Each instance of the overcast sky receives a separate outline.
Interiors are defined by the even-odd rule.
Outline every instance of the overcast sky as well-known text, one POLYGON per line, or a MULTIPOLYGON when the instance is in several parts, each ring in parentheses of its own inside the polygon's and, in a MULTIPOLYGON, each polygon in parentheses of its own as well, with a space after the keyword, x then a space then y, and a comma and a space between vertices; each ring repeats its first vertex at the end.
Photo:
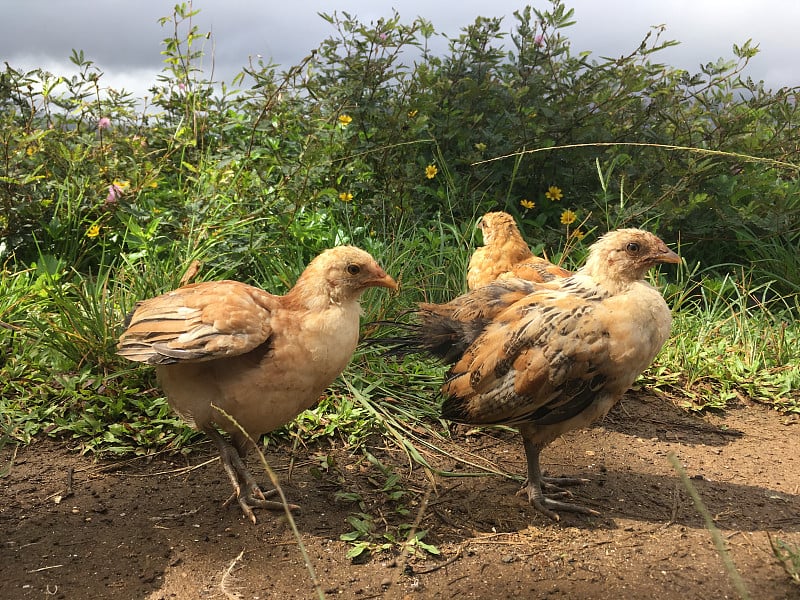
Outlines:
MULTIPOLYGON (((665 38, 679 40, 681 45, 655 56, 658 60, 695 73, 700 64, 733 57, 731 45, 752 39, 762 50, 745 73, 774 89, 783 86, 800 86, 800 2, 795 0, 566 0, 566 6, 574 8, 577 24, 565 31, 574 52, 591 51, 595 58, 621 55, 634 50, 652 25, 666 24, 665 38)), ((159 17, 170 15, 177 0, 0 0, 0 59, 19 69, 41 67, 58 74, 70 73, 68 58, 73 48, 80 49, 105 73, 102 82, 107 86, 126 89, 143 96, 162 68, 161 41, 172 33, 158 24, 159 17)), ((194 20, 202 32, 211 31, 214 36, 205 48, 215 61, 215 78, 228 81, 255 55, 261 55, 289 68, 334 32, 332 26, 318 16, 318 12, 346 11, 366 23, 392 15, 393 6, 407 24, 419 16, 431 21, 437 32, 455 37, 478 16, 503 17, 504 32, 512 29, 515 21, 511 15, 527 3, 508 0, 458 0, 454 2, 411 0, 339 0, 331 1, 287 0, 194 0, 193 6, 201 12, 194 20)), ((550 6, 544 0, 529 3, 542 9, 550 6)))

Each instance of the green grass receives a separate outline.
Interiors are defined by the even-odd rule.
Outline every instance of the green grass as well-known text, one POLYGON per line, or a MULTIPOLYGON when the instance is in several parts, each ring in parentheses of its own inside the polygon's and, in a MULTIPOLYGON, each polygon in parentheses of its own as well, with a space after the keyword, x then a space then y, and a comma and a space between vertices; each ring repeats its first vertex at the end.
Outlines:
POLYGON ((740 269, 738 273, 721 277, 702 277, 696 282, 696 269, 693 277, 685 277, 683 272, 678 285, 668 288, 674 315, 672 334, 654 365, 647 373, 648 383, 654 386, 667 388, 681 400, 681 405, 692 410, 723 408, 730 402, 746 398, 770 405, 780 410, 800 412, 800 358, 797 297, 782 297, 772 293, 769 285, 753 285, 751 276, 740 269))
MULTIPOLYGON (((137 299, 172 288, 181 271, 165 265, 178 265, 184 243, 172 250, 169 258, 145 256, 134 263, 129 256, 90 275, 42 267, 5 274, 0 288, 0 337, 4 344, 2 391, 3 432, 11 439, 27 442, 36 434, 62 435, 74 440, 83 450, 121 454, 150 452, 166 447, 178 448, 193 436, 170 412, 155 384, 152 369, 129 364, 114 355, 114 346, 124 315, 137 299)), ((800 333, 796 319, 797 299, 774 295, 768 286, 753 286, 746 271, 722 277, 682 270, 668 274, 675 281, 664 288, 668 301, 674 308, 673 334, 642 380, 646 386, 667 391, 684 407, 692 410, 719 409, 740 398, 755 400, 784 411, 800 412, 800 333)), ((366 348, 356 353, 352 365, 333 388, 334 404, 305 414, 293 426, 312 438, 336 433, 355 446, 371 432, 378 430, 406 449, 411 460, 426 464, 420 448, 441 452, 435 440, 444 428, 438 419, 437 394, 443 371, 440 365, 420 359, 395 363, 366 348)), ((393 317, 420 301, 445 301, 463 291, 465 269, 473 239, 466 230, 438 223, 426 228, 400 232, 404 236, 391 245, 372 239, 371 248, 403 287, 399 294, 369 293, 365 298, 365 322, 393 317)), ((299 260, 283 265, 276 287, 288 287, 302 267, 299 260)), ((280 261, 275 254, 260 258, 259 267, 265 272, 280 261)), ((205 253, 212 255, 216 248, 210 244, 205 253)), ((344 242, 356 237, 348 231, 344 242)))
POLYGON ((800 545, 792 544, 768 534, 771 547, 775 557, 791 580, 800 586, 800 545))

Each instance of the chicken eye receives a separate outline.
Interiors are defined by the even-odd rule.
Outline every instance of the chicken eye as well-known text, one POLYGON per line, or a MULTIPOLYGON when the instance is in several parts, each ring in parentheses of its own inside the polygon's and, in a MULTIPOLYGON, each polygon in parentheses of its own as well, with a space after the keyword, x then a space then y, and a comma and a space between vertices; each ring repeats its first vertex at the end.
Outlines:
POLYGON ((354 276, 359 274, 361 270, 360 266, 353 264, 349 264, 346 268, 347 273, 354 276))
POLYGON ((640 245, 638 243, 633 242, 629 243, 628 243, 626 247, 626 251, 633 254, 638 253, 640 249, 640 245))

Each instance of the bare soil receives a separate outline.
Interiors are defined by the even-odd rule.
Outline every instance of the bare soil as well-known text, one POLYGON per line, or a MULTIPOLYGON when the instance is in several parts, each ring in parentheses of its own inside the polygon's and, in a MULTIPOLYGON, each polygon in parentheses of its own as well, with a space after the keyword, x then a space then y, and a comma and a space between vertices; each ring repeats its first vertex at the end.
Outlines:
MULTIPOLYGON (((772 555, 768 535, 800 545, 800 421, 755 404, 743 404, 719 414, 690 415, 664 399, 630 393, 600 425, 564 436, 543 453, 542 465, 550 474, 588 477, 592 481, 575 489, 576 500, 604 513, 602 518, 565 514, 559 523, 544 518, 515 493, 520 482, 498 475, 451 477, 432 476, 411 465, 401 451, 377 437, 370 452, 398 474, 408 493, 399 502, 388 497, 385 473, 337 440, 308 448, 271 447, 267 458, 278 472, 288 499, 303 506, 295 519, 325 597, 361 600, 371 598, 657 598, 682 600, 739 597, 698 511, 666 457, 671 452, 678 456, 720 529, 735 565, 753 599, 800 599, 800 591, 772 555), (377 533, 417 520, 428 533, 424 540, 439 547, 441 556, 413 556, 395 551, 376 552, 355 562, 345 557, 350 545, 338 538, 352 529, 346 517, 360 512, 374 516, 377 533), (342 492, 360 495, 363 505, 342 500, 342 492)), ((121 599, 312 598, 319 597, 284 515, 260 511, 256 526, 244 519, 236 503, 222 506, 231 489, 209 444, 196 444, 190 453, 122 461, 98 460, 80 455, 63 442, 42 440, 25 447, 4 446, 0 465, 12 467, 0 483, 0 599, 121 599)), ((451 452, 469 462, 489 461, 512 473, 522 473, 525 465, 519 436, 506 430, 471 431, 454 428, 451 452)), ((425 456, 441 470, 476 471, 455 458, 432 453, 425 456)), ((248 461, 255 474, 260 468, 256 455, 248 461)))

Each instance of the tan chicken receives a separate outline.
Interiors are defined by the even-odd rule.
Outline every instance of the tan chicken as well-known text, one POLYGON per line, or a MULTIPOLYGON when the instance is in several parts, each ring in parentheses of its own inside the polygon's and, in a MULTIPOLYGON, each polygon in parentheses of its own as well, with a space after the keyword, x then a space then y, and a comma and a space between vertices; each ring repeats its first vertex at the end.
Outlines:
POLYGON ((594 510, 556 499, 565 493, 554 484, 576 483, 572 480, 542 478, 538 459, 542 449, 564 432, 585 426, 604 417, 661 349, 669 334, 672 314, 660 293, 643 279, 648 269, 660 263, 679 263, 681 258, 654 235, 638 229, 622 229, 608 233, 591 246, 586 265, 570 277, 539 284, 519 279, 501 280, 461 296, 445 304, 420 304, 417 325, 408 326, 410 332, 399 338, 384 338, 395 345, 394 353, 421 351, 436 355, 452 365, 442 389, 445 398, 441 416, 457 422, 484 425, 509 425, 518 427, 523 438, 527 464, 527 481, 522 490, 533 506, 547 516, 558 520, 558 510, 598 515, 594 510))
POLYGON ((255 524, 254 507, 281 508, 281 504, 268 500, 242 461, 252 441, 290 421, 302 411, 313 405, 349 362, 359 339, 360 297, 370 287, 398 288, 396 283, 369 254, 355 247, 343 246, 324 251, 309 264, 287 295, 278 296, 236 281, 195 283, 137 304, 118 343, 118 353, 131 360, 156 365, 157 375, 172 408, 187 422, 213 439, 242 511, 255 524), (232 437, 233 447, 215 428, 220 427, 232 437))
POLYGON ((544 259, 533 255, 510 214, 498 211, 487 213, 480 218, 477 224, 482 233, 484 245, 476 249, 470 259, 467 276, 468 289, 472 290, 490 283, 498 279, 517 277, 535 282, 546 282, 557 278, 568 277, 572 273, 544 259))

